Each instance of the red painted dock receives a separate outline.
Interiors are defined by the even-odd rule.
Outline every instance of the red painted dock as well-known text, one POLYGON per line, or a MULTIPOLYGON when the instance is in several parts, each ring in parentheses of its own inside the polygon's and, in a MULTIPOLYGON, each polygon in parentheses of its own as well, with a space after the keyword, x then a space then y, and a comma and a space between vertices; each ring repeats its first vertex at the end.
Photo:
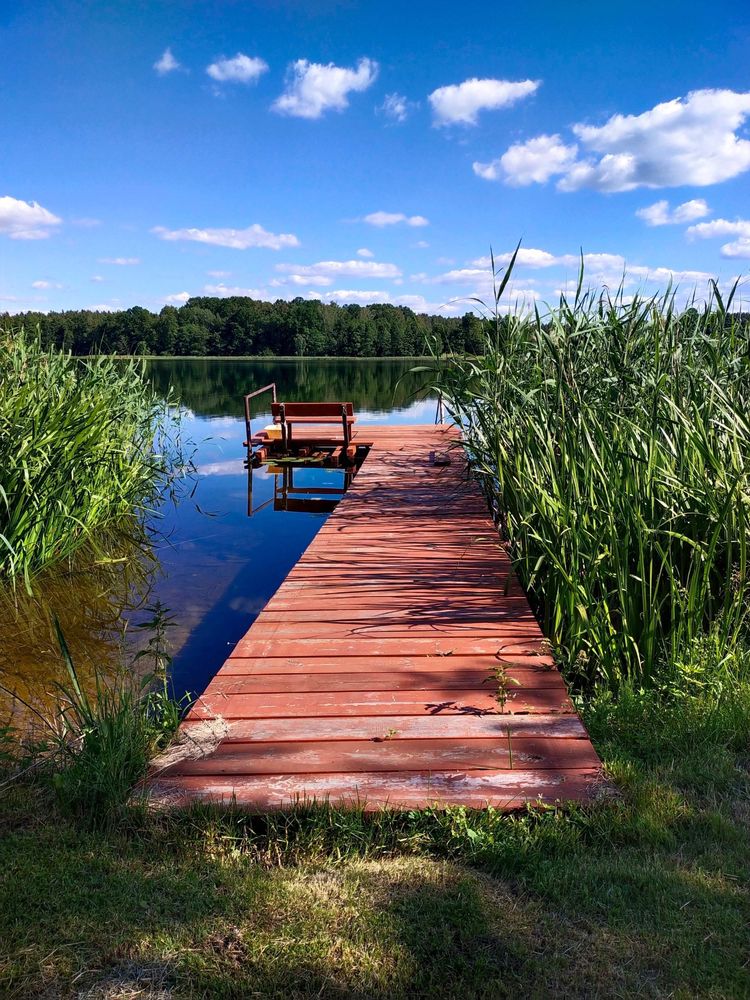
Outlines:
POLYGON ((455 444, 455 427, 433 426, 360 427, 354 441, 372 446, 349 491, 182 723, 182 757, 154 774, 148 786, 153 801, 173 804, 197 799, 236 803, 251 810, 266 811, 304 800, 394 808, 457 804, 513 809, 530 802, 583 801, 594 797, 601 785, 601 764, 550 656, 545 653, 543 637, 499 540, 478 487, 466 477, 464 454, 455 444), (497 700, 499 669, 508 700, 497 700), (434 455, 451 454, 449 465, 435 464, 434 455))

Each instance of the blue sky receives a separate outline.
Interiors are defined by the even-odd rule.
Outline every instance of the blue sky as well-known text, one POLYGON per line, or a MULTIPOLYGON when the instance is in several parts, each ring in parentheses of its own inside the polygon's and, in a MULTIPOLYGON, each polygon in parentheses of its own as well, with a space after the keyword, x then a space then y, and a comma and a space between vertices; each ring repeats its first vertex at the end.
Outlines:
POLYGON ((272 299, 300 295, 330 301, 391 301, 430 311, 464 312, 467 296, 487 294, 489 246, 500 261, 522 239, 522 256, 513 281, 514 297, 549 302, 577 273, 577 254, 584 250, 589 280, 652 291, 674 277, 685 291, 750 272, 750 7, 745 0, 677 3, 439 2, 372 0, 260 0, 256 2, 0 2, 2 159, 0 163, 0 310, 148 307, 155 310, 198 294, 245 294, 272 299))

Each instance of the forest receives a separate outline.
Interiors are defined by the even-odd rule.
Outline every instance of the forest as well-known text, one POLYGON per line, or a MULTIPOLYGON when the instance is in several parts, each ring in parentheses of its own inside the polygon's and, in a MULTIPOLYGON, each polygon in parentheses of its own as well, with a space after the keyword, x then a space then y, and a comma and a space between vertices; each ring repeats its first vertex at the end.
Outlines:
MULTIPOLYGON (((193 297, 180 307, 166 305, 158 314, 138 306, 115 312, 76 310, 44 313, 31 311, 12 318, 14 323, 33 329, 39 326, 43 348, 62 348, 76 355, 98 354, 181 356, 332 356, 365 357, 409 356, 424 354, 428 342, 441 353, 451 351, 472 353, 482 346, 482 322, 471 312, 460 318, 418 314, 406 307, 384 304, 339 306, 299 297, 292 300, 263 301, 239 297, 193 297)), ((11 317, 0 315, 0 325, 8 325, 11 317)))

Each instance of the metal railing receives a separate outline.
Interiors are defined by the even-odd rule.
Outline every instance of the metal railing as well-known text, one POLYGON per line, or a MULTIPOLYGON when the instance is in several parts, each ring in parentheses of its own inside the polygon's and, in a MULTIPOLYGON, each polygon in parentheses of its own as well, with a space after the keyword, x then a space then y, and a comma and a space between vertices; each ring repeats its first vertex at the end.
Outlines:
POLYGON ((272 391, 272 400, 275 404, 277 400, 276 383, 271 383, 244 396, 244 407, 246 431, 246 438, 245 445, 248 449, 252 447, 251 442, 252 435, 251 426, 251 411, 250 400, 268 391, 272 391))

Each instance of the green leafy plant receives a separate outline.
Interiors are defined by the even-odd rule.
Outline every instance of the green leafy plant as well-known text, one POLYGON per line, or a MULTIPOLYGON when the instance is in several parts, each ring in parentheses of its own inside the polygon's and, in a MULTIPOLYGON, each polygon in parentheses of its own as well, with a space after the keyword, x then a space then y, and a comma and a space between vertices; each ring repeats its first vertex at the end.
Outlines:
POLYGON ((484 488, 518 572, 560 663, 579 689, 602 683, 615 691, 623 684, 656 685, 683 651, 713 628, 722 650, 732 649, 744 630, 747 608, 750 505, 750 378, 747 318, 731 310, 736 287, 725 300, 714 283, 706 305, 678 311, 673 288, 658 298, 625 295, 623 289, 585 292, 582 268, 574 298, 565 297, 546 311, 504 310, 500 301, 512 273, 513 260, 503 272, 493 270, 496 291, 485 312, 481 352, 433 358, 431 383, 462 430, 473 471, 484 488))
MULTIPOLYGON (((157 676, 150 673, 138 683, 130 675, 105 683, 97 673, 92 694, 82 685, 60 626, 55 621, 57 636, 69 679, 68 684, 60 685, 61 705, 56 725, 59 764, 52 778, 60 803, 68 811, 94 822, 108 822, 129 801, 135 785, 145 776, 151 757, 169 743, 179 724, 182 705, 169 696, 166 671, 157 676)), ((163 627, 165 610, 160 605, 154 617, 159 632, 163 627)), ((159 649, 160 637, 154 644, 159 649)))
POLYGON ((175 411, 161 400, 144 377, 141 364, 104 357, 77 359, 63 351, 42 349, 39 335, 22 330, 0 333, 0 521, 0 580, 22 578, 30 591, 34 575, 46 567, 69 558, 85 543, 106 558, 111 537, 123 532, 136 535, 131 526, 152 509, 183 468, 178 435, 172 434, 175 411))
POLYGON ((505 712, 505 707, 510 697, 513 686, 518 686, 520 683, 516 678, 510 677, 504 664, 498 664, 491 669, 489 676, 485 679, 483 683, 492 683, 495 687, 494 696, 501 713, 505 712))

